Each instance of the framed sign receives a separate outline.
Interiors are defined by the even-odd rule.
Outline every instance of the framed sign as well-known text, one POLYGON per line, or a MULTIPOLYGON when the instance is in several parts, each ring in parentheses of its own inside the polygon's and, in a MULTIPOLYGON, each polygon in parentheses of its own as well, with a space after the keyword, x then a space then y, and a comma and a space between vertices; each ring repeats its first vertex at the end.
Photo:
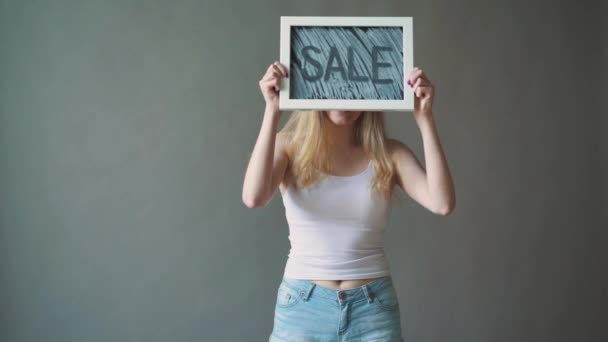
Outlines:
POLYGON ((405 76, 413 67, 413 31, 412 17, 304 17, 282 16, 280 35, 280 62, 289 70, 289 76, 281 81, 279 106, 281 110, 330 110, 398 110, 413 111, 414 95, 410 87, 405 85, 405 76))

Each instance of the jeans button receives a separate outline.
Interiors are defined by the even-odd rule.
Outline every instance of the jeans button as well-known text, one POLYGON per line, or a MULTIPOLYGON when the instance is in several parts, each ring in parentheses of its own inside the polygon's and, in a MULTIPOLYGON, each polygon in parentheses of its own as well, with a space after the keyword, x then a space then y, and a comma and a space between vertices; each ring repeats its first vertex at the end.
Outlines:
POLYGON ((346 293, 342 292, 339 293, 339 298, 343 300, 346 298, 346 293))

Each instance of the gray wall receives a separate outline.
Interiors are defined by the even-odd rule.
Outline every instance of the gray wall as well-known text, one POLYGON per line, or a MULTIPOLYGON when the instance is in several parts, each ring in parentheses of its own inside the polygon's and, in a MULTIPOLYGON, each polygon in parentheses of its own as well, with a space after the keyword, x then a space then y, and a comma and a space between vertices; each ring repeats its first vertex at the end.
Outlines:
MULTIPOLYGON (((608 202, 608 135, 605 133, 608 132, 608 32, 608 2, 604 1, 597 15, 602 19, 598 25, 598 32, 600 32, 601 70, 602 70, 601 85, 598 89, 598 98, 601 102, 601 108, 600 112, 601 121, 598 135, 602 141, 599 142, 602 147, 599 159, 602 164, 601 171, 602 199, 600 202, 600 209, 603 224, 602 229, 597 229, 597 259, 601 261, 601 270, 608 270, 608 258, 605 251, 608 244, 608 215, 608 211, 605 206, 608 202)), ((603 282, 603 300, 608 303, 608 272, 604 271, 602 276, 603 282)), ((602 317, 607 317, 608 315, 604 312, 602 317)))
MULTIPOLYGON (((606 299, 605 202, 608 191, 605 184, 607 143, 605 80, 594 76, 600 69, 600 46, 606 54, 606 21, 599 2, 499 1, 143 1, 0 1, 0 341, 265 341, 270 333, 276 292, 289 249, 283 208, 278 195, 265 209, 249 210, 241 202, 242 177, 261 122, 263 101, 256 84, 269 63, 278 58, 279 15, 397 15, 414 17, 415 65, 424 69, 437 86, 436 119, 457 189, 457 209, 450 217, 434 216, 409 199, 394 209, 387 229, 386 248, 399 296, 406 341, 569 341, 606 341, 606 299)), ((391 135, 411 146, 423 161, 420 135, 409 112, 387 114, 391 135)))

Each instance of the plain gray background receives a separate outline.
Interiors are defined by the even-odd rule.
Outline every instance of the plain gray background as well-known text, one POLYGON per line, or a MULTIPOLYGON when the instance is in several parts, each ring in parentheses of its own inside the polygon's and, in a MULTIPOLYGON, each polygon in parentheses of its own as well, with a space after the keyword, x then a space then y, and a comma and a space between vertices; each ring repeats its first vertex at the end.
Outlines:
MULTIPOLYGON (((405 340, 418 342, 555 341, 607 341, 607 215, 604 206, 608 196, 606 68, 608 31, 606 2, 562 1, 219 1, 0 1, 0 341, 266 341, 271 330, 275 297, 289 250, 285 217, 279 195, 264 209, 247 209, 241 202, 242 177, 261 124, 263 101, 257 83, 269 64, 279 58, 279 19, 280 15, 414 16, 414 64, 426 71, 438 89, 433 110, 457 190, 457 209, 448 217, 434 216, 408 198, 392 211, 386 234, 386 249, 400 301, 405 340)), ((419 132, 410 113, 387 113, 389 134, 405 142, 424 160, 419 132)))

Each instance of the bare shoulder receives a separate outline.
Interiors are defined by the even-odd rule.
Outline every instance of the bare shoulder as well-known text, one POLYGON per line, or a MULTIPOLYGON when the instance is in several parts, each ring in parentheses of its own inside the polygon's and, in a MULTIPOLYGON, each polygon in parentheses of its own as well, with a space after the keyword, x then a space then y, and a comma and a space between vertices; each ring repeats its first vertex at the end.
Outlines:
MULTIPOLYGON (((423 167, 414 153, 409 146, 396 139, 388 139, 387 146, 389 156, 395 167, 396 168, 395 173, 397 183, 411 196, 416 199, 420 200, 421 196, 420 193, 421 183, 425 178, 425 172, 423 167)), ((422 188, 424 191, 425 187, 422 188)))
POLYGON ((283 132, 277 132, 276 134, 275 145, 275 149, 280 152, 286 155, 287 157, 287 149, 290 143, 290 137, 287 133, 283 132))
POLYGON ((397 139, 391 138, 387 138, 387 150, 393 161, 395 161, 398 159, 410 156, 412 156, 413 152, 406 144, 402 142, 397 139))
POLYGON ((289 137, 287 133, 285 132, 280 131, 276 133, 276 139, 277 143, 285 144, 286 143, 289 141, 289 137))

